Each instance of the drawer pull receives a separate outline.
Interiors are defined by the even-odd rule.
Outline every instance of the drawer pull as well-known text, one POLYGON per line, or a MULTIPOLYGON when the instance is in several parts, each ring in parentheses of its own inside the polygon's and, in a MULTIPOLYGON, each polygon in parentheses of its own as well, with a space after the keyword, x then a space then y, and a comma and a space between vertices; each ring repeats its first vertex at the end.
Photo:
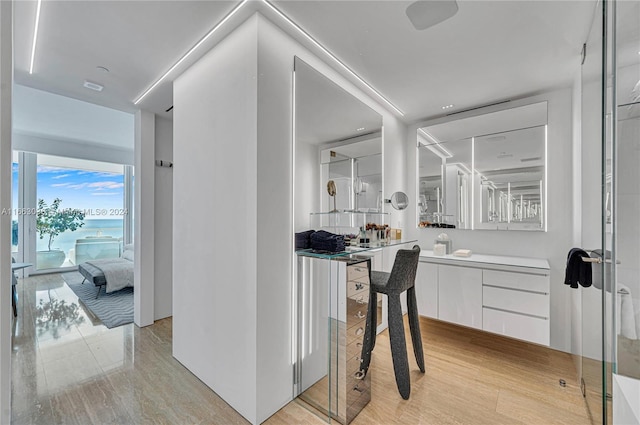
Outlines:
POLYGON ((353 389, 353 390, 358 392, 361 393, 365 390, 362 389, 361 390, 357 384, 353 389))
POLYGON ((364 329, 362 327, 358 327, 360 328, 356 329, 355 334, 356 336, 360 336, 361 335, 364 333, 364 329))
POLYGON ((354 270, 358 272, 361 272, 367 270, 359 267, 354 267, 354 270))
POLYGON ((363 344, 361 342, 357 342, 356 345, 357 346, 355 347, 362 348, 363 344))
POLYGON ((356 303, 361 304, 365 304, 368 302, 366 301, 365 300, 363 295, 360 295, 360 296, 356 298, 356 303))
POLYGON ((360 380, 364 379, 365 375, 365 372, 361 371, 359 371, 354 374, 354 376, 355 378, 360 380))
POLYGON ((355 289, 358 290, 362 290, 364 288, 364 284, 357 282, 355 282, 355 289))
POLYGON ((360 309, 354 316, 359 319, 361 319, 365 318, 365 316, 360 309))

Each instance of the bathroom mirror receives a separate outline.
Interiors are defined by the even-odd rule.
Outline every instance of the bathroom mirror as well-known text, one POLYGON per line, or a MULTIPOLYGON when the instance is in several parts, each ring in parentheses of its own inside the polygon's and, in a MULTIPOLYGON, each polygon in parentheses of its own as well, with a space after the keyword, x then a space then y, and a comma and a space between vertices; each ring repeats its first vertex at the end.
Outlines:
POLYGON ((471 138, 440 143, 436 142, 427 131, 421 130, 418 134, 419 176, 418 185, 419 191, 418 204, 419 227, 453 227, 463 229, 471 229, 471 192, 472 142, 471 138))
POLYGON ((403 210, 407 208, 409 203, 409 199, 407 195, 403 192, 394 192, 390 198, 390 202, 393 208, 397 210, 403 210))
POLYGON ((419 227, 453 227, 463 229, 522 230, 545 230, 546 172, 547 102, 532 104, 466 118, 441 122, 419 128, 417 132, 418 167, 418 197, 417 214, 419 227))
MULTIPOLYGON (((294 61, 294 95, 293 196, 294 232, 323 229, 333 233, 352 234, 371 221, 382 223, 386 216, 382 212, 383 202, 383 157, 382 116, 297 56, 294 61)), ((338 362, 335 356, 338 351, 329 347, 341 343, 337 331, 346 329, 346 319, 337 303, 346 300, 346 293, 338 297, 329 284, 329 276, 336 276, 344 262, 298 256, 294 264, 296 274, 294 333, 296 379, 293 392, 308 404, 330 415, 337 414, 339 388, 346 388, 344 371, 329 366, 338 362)), ((381 270, 385 263, 382 251, 371 251, 371 268, 381 270)), ((378 327, 386 320, 383 307, 387 300, 380 296, 377 307, 378 327)), ((343 356, 347 353, 342 350, 338 356, 343 356)))

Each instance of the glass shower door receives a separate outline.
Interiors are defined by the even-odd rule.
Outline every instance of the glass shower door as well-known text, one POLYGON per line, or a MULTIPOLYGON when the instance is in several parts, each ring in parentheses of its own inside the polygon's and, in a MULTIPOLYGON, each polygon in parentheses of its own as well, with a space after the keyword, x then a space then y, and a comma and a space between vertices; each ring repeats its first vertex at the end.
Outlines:
MULTIPOLYGON (((588 37, 583 48, 583 61, 581 71, 581 88, 582 202, 582 245, 585 249, 602 252, 605 243, 608 226, 603 206, 606 196, 607 149, 605 144, 606 124, 605 112, 606 74, 603 32, 606 2, 600 1, 596 6, 588 37)), ((578 364, 582 390, 592 424, 607 423, 606 408, 606 372, 604 366, 605 314, 605 295, 603 290, 605 277, 604 264, 592 263, 594 286, 580 289, 581 325, 581 356, 578 364)))

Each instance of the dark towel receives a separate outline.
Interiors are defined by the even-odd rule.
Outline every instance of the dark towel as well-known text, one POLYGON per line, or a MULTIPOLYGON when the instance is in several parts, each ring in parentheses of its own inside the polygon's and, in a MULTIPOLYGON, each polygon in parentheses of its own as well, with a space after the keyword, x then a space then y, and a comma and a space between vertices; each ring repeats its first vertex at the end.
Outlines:
POLYGON ((573 288, 578 288, 578 283, 584 287, 588 287, 592 285, 592 276, 591 263, 585 262, 581 259, 584 257, 589 258, 589 254, 585 251, 579 248, 572 248, 568 254, 565 276, 565 284, 569 285, 573 288))
POLYGON ((340 252, 345 250, 345 244, 343 235, 337 235, 322 230, 315 232, 310 236, 311 242, 311 248, 319 251, 340 252))
POLYGON ((308 230, 303 232, 295 233, 295 250, 307 249, 311 247, 311 241, 310 239, 311 235, 316 231, 312 230, 308 230))

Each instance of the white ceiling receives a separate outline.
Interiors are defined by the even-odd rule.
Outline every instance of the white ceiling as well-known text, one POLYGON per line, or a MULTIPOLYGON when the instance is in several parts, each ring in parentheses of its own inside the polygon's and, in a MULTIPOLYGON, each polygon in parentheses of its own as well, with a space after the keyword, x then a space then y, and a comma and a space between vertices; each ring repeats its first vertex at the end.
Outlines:
POLYGON ((134 118, 133 114, 120 111, 19 85, 14 85, 13 118, 13 129, 17 132, 56 139, 80 141, 133 150, 134 146, 134 118))
MULTIPOLYGON (((405 121, 442 115, 441 105, 456 104, 450 112, 570 84, 579 66, 580 48, 586 37, 594 5, 592 1, 459 1, 459 12, 451 18, 423 31, 415 30, 405 14, 408 1, 277 1, 276 5, 362 77, 406 113, 405 121)), ((29 58, 35 14, 35 1, 19 1, 15 3, 15 76, 18 83, 126 111, 135 110, 132 100, 139 95, 219 21, 239 1, 44 1, 42 5, 40 33, 34 75, 28 75, 29 58), (85 78, 106 86, 101 94, 81 87, 85 78), (107 74, 100 73, 95 66, 105 66, 112 71, 107 74)), ((171 84, 163 84, 144 102, 144 107, 160 114, 171 105, 171 84)), ((252 2, 243 13, 259 9, 259 3, 252 2)))

